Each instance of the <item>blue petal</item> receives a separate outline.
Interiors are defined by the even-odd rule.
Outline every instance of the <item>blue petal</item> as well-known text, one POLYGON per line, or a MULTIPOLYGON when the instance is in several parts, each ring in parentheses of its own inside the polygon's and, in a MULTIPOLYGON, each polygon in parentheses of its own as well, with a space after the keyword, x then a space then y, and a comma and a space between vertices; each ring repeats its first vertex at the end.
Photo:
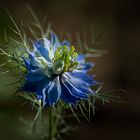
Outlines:
POLYGON ((76 98, 86 99, 88 94, 92 94, 93 93, 91 89, 85 84, 80 82, 80 80, 78 81, 79 80, 69 79, 69 77, 68 77, 64 74, 63 73, 62 79, 62 83, 65 85, 69 92, 71 92, 73 96, 78 97, 76 98))
POLYGON ((76 61, 80 63, 84 63, 85 59, 85 56, 81 54, 77 56, 76 61))
POLYGON ((82 69, 87 70, 93 67, 95 65, 92 63, 85 63, 82 65, 82 69))
POLYGON ((49 40, 45 39, 37 41, 34 43, 34 47, 38 54, 39 52, 41 56, 43 56, 49 63, 51 61, 49 57, 50 49, 50 44, 49 40))
POLYGON ((41 70, 36 70, 38 71, 32 72, 33 71, 28 72, 26 76, 26 80, 33 83, 39 82, 45 78, 46 78, 46 77, 41 70))
POLYGON ((29 59, 30 59, 33 66, 37 67, 41 67, 41 64, 40 63, 33 52, 29 52, 29 59))
POLYGON ((72 79, 79 80, 79 83, 82 82, 80 83, 84 83, 88 86, 94 86, 98 83, 94 80, 93 79, 93 78, 88 75, 88 74, 80 72, 72 71, 74 72, 66 72, 66 76, 67 74, 69 78, 72 79))
POLYGON ((65 46, 70 46, 71 45, 69 41, 65 40, 61 43, 62 46, 67 45, 65 46))
POLYGON ((41 99, 43 103, 43 107, 45 107, 46 106, 48 102, 47 101, 47 91, 50 84, 50 81, 48 80, 46 80, 43 84, 41 83, 38 85, 35 92, 36 92, 36 96, 39 101, 41 99), (45 83, 45 84, 44 85, 44 83, 45 83))
POLYGON ((51 32, 51 40, 50 41, 51 45, 55 45, 53 44, 60 42, 57 36, 54 32, 51 32))
POLYGON ((33 92, 35 92, 36 91, 37 83, 33 83, 28 81, 27 80, 24 84, 19 90, 20 91, 33 92))
POLYGON ((30 60, 23 58, 25 65, 28 70, 31 70, 31 64, 30 60))
POLYGON ((83 63, 85 64, 80 64, 78 67, 79 71, 87 73, 89 70, 89 69, 93 67, 95 65, 92 63, 83 63))
POLYGON ((56 51, 57 49, 57 48, 61 46, 60 42, 57 36, 54 32, 51 32, 51 37, 50 44, 52 45, 54 53, 56 51))
POLYGON ((59 99, 61 95, 61 89, 59 77, 58 75, 52 82, 48 90, 48 92, 47 96, 49 105, 55 105, 56 103, 59 99))
POLYGON ((62 93, 61 94, 61 98, 65 103, 76 104, 79 99, 80 98, 78 98, 74 96, 69 92, 65 86, 66 85, 61 84, 62 93))
POLYGON ((26 69, 30 71, 30 70, 34 69, 38 69, 38 67, 33 66, 30 60, 23 58, 25 65, 25 67, 28 68, 26 69))

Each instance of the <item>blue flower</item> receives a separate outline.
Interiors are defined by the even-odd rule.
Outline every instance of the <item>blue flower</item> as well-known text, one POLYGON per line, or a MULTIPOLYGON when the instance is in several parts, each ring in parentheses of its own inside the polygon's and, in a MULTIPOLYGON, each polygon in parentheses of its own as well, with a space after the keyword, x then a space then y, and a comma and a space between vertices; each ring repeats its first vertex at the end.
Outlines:
POLYGON ((84 99, 88 99, 90 95, 96 93, 91 90, 90 86, 94 86, 98 83, 91 77, 87 73, 92 66, 93 68, 93 64, 85 62, 85 58, 84 55, 78 55, 75 51, 74 46, 71 46, 69 42, 67 41, 60 42, 56 34, 52 33, 51 34, 50 40, 44 38, 34 42, 33 45, 33 51, 27 50, 28 54, 28 57, 24 58, 23 58, 26 69, 27 70, 24 84, 21 89, 22 91, 31 92, 35 94, 37 99, 42 101, 42 103, 44 107, 48 105, 51 106, 55 105, 59 100, 61 100, 66 103, 72 104, 76 104, 79 101, 84 99))

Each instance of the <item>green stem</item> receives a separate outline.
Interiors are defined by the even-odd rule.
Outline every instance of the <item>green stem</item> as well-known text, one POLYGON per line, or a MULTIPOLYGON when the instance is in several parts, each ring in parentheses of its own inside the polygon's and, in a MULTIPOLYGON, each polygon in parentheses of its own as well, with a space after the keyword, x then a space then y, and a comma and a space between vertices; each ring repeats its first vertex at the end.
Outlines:
POLYGON ((49 140, 53 140, 53 119, 52 108, 50 106, 49 111, 49 140))
POLYGON ((56 137, 58 124, 59 123, 60 117, 59 115, 61 115, 61 111, 57 108, 58 111, 57 112, 53 112, 53 110, 51 106, 49 109, 49 140, 56 140, 55 135, 56 137))

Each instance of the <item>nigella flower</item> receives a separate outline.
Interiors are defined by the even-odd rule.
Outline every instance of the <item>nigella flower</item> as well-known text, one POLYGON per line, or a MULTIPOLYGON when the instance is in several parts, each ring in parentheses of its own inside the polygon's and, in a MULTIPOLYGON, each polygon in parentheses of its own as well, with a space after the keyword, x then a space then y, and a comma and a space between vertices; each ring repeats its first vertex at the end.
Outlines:
POLYGON ((78 55, 75 51, 74 46, 71 46, 69 42, 65 41, 64 40, 61 44, 56 34, 52 33, 51 32, 51 36, 50 40, 49 40, 45 38, 39 40, 33 43, 33 51, 27 50, 28 54, 28 57, 23 57, 25 65, 27 71, 24 84, 21 89, 23 91, 30 92, 34 93, 37 99, 42 101, 43 106, 49 105, 52 106, 56 104, 59 100, 61 100, 66 103, 72 104, 76 104, 79 101, 84 99, 88 99, 89 96, 95 93, 91 90, 90 86, 95 86, 96 82, 92 77, 87 74, 88 70, 94 65, 90 63, 85 63, 85 60, 84 55, 78 55))

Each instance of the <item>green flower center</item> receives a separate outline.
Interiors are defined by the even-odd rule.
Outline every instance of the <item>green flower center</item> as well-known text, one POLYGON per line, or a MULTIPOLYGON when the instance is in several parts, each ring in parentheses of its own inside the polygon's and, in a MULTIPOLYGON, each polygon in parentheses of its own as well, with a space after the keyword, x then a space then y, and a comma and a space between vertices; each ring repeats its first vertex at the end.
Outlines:
POLYGON ((69 49, 67 46, 59 46, 54 55, 53 62, 53 73, 55 74, 59 74, 63 72, 75 70, 78 65, 78 62, 76 62, 76 58, 78 55, 75 51, 74 45, 73 47, 72 45, 69 49))

